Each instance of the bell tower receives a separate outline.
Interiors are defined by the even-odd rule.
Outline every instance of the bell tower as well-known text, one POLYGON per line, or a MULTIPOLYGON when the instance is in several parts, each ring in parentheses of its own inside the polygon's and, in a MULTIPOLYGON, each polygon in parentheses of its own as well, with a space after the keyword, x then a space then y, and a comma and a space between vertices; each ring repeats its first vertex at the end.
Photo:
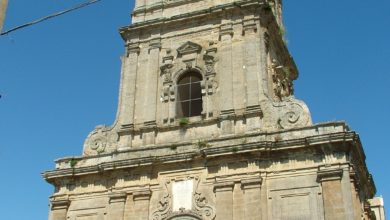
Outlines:
POLYGON ((369 220, 370 211, 365 204, 375 194, 375 187, 366 167, 364 155, 358 135, 341 122, 332 122, 313 125, 309 111, 305 103, 294 97, 293 83, 298 77, 298 71, 283 39, 282 4, 280 0, 165 0, 137 0, 132 15, 132 24, 119 30, 126 46, 122 61, 121 79, 117 117, 112 126, 97 126, 86 138, 82 156, 63 158, 56 161, 56 169, 43 174, 44 178, 56 187, 51 200, 50 219, 116 219, 162 220, 185 219, 211 220, 298 219, 356 219, 362 216, 369 220))

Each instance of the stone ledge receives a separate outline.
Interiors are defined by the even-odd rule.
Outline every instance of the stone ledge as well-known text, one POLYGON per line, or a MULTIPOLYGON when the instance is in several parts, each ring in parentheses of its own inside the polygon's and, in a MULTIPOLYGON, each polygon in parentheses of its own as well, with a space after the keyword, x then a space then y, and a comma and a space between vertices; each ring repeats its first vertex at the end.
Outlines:
POLYGON ((256 138, 260 135, 271 135, 270 133, 256 133, 248 135, 223 137, 217 138, 212 142, 212 146, 200 149, 195 146, 191 142, 185 143, 181 143, 177 146, 182 146, 189 150, 182 152, 162 151, 161 155, 157 155, 159 149, 169 148, 170 145, 155 147, 133 149, 121 152, 116 152, 111 154, 73 158, 64 158, 57 161, 57 170, 43 172, 42 176, 48 181, 55 178, 86 175, 99 173, 112 170, 166 163, 172 163, 191 160, 198 158, 211 158, 220 156, 256 152, 261 152, 280 151, 290 149, 299 149, 328 143, 347 142, 357 143, 357 152, 363 156, 359 138, 355 132, 336 130, 334 126, 346 126, 342 123, 330 123, 299 129, 294 129, 276 133, 276 134, 293 132, 314 129, 313 134, 307 133, 307 137, 295 139, 270 141, 261 141, 247 142, 241 141, 250 138, 256 138), (69 161, 73 160, 79 160, 78 164, 90 164, 97 163, 94 165, 69 167, 69 161), (340 131, 339 132, 323 134, 318 134, 321 127, 324 133, 328 130, 340 131), (149 155, 147 156, 140 156, 133 153, 139 151, 146 152, 142 155, 149 155), (150 156, 152 152, 156 155, 150 156))

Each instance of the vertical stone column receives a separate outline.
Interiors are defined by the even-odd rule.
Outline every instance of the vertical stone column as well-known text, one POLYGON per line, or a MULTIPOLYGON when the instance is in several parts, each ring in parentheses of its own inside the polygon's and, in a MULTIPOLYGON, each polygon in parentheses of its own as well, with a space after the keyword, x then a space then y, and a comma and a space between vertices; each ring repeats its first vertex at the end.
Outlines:
POLYGON ((122 58, 123 65, 122 66, 122 75, 121 84, 120 91, 121 89, 120 104, 120 121, 122 128, 134 127, 134 107, 135 103, 136 83, 137 75, 138 57, 140 50, 138 43, 127 44, 127 57, 122 58))
POLYGON ((358 219, 361 218, 362 214, 362 205, 360 202, 360 197, 359 193, 358 184, 356 178, 357 178, 355 172, 353 172, 350 177, 351 183, 351 187, 352 199, 354 214, 354 219, 358 219))
POLYGON ((110 195, 109 202, 108 215, 108 219, 123 220, 124 218, 124 213, 126 198, 126 194, 124 193, 117 193, 119 194, 114 194, 110 195))
POLYGON ((242 188, 244 192, 244 215, 244 219, 247 220, 260 220, 262 219, 261 206, 261 189, 262 179, 251 179, 249 180, 242 180, 241 183, 242 188))
POLYGON ((52 200, 51 203, 49 218, 49 220, 66 220, 67 216, 68 209, 70 204, 70 201, 68 200, 52 200))
POLYGON ((150 190, 144 190, 146 191, 134 192, 133 195, 133 199, 134 203, 133 214, 131 219, 134 220, 145 220, 149 219, 149 210, 151 193, 150 190))
POLYGON ((318 171, 318 180, 321 184, 322 188, 322 192, 324 208, 325 220, 344 219, 349 219, 346 215, 346 211, 344 207, 343 195, 341 182, 343 175, 343 169, 326 169, 318 171))
POLYGON ((233 196, 234 182, 226 182, 222 183, 217 183, 214 187, 214 191, 216 195, 216 220, 232 220, 233 218, 233 196))
POLYGON ((131 132, 134 128, 134 118, 135 106, 136 88, 137 72, 138 62, 138 58, 140 50, 138 43, 127 44, 127 57, 122 57, 122 66, 121 81, 120 90, 119 111, 118 120, 121 126, 119 150, 125 150, 131 148, 132 142, 132 137, 131 132))

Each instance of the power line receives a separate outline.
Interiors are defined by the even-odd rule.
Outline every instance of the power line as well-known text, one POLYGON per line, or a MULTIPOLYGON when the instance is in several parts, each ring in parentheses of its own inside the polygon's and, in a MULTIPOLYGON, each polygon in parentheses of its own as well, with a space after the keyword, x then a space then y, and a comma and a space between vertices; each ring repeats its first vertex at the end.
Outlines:
POLYGON ((58 12, 44 17, 31 22, 27 23, 24 24, 11 29, 4 32, 0 33, 0 36, 2 36, 10 33, 23 28, 40 23, 46 20, 62 15, 70 12, 90 5, 98 2, 102 0, 92 0, 75 6, 71 8, 58 12))

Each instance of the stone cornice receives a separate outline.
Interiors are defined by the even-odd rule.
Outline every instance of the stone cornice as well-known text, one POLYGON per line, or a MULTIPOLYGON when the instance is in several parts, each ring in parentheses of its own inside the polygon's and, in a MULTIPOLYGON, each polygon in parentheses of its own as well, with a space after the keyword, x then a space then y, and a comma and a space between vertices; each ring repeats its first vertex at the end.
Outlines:
MULTIPOLYGON (((354 143, 360 143, 358 136, 355 132, 346 131, 319 135, 315 135, 309 134, 308 137, 296 139, 269 141, 260 141, 244 143, 243 139, 265 136, 262 139, 268 140, 267 135, 274 136, 270 133, 261 133, 257 132, 252 134, 242 135, 234 135, 212 139, 214 142, 210 142, 213 146, 201 149, 192 145, 195 144, 191 142, 185 143, 179 143, 184 147, 190 149, 186 152, 178 153, 168 153, 157 155, 158 149, 165 149, 170 147, 170 145, 165 145, 157 147, 151 147, 139 149, 134 149, 126 151, 109 154, 76 158, 65 158, 57 161, 58 165, 58 169, 45 172, 42 174, 45 179, 50 182, 57 178, 77 176, 100 173, 110 170, 152 165, 157 163, 173 163, 201 157, 206 158, 211 158, 226 155, 238 154, 251 152, 274 151, 281 151, 289 149, 297 149, 311 147, 327 143, 347 142, 354 143), (92 160, 96 160, 98 157, 100 161, 105 161, 95 165, 64 168, 61 164, 67 164, 73 159, 77 159, 81 165, 83 161, 92 160), (149 155, 148 151, 154 152, 153 156, 136 157, 130 158, 125 155, 130 155, 138 151, 146 152, 143 155, 149 155)), ((322 125, 318 125, 308 128, 301 128, 302 131, 309 129, 318 129, 328 126, 322 125)), ((277 132, 276 134, 290 132, 287 130, 283 132, 277 132)), ((300 129, 292 129, 291 132, 299 130, 300 129)), ((363 149, 357 148, 357 153, 363 149)), ((330 124, 336 127, 337 123, 330 124)))
POLYGON ((127 32, 133 30, 143 28, 152 28, 152 26, 166 24, 175 21, 185 19, 192 19, 196 16, 204 16, 208 15, 212 13, 219 13, 225 10, 230 10, 235 8, 250 7, 259 6, 263 6, 266 4, 264 0, 251 0, 247 1, 239 1, 235 2, 211 7, 207 9, 200 10, 182 14, 174 16, 167 18, 162 18, 154 19, 142 22, 138 22, 128 26, 120 28, 120 33, 125 40, 127 32))

